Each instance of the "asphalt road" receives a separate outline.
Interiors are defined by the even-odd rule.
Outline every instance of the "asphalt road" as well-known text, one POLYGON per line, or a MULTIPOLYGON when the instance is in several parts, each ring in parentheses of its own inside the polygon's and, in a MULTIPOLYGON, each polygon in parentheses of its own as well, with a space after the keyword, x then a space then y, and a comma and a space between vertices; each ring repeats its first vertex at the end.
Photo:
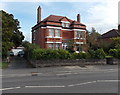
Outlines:
POLYGON ((3 93, 118 93, 118 66, 116 65, 97 65, 95 66, 87 66, 83 68, 83 67, 74 66, 56 67, 50 67, 42 68, 36 69, 38 68, 30 69, 18 69, 20 70, 14 69, 9 69, 3 70, 3 75, 1 75, 2 79, 2 89, 0 89, 3 93))

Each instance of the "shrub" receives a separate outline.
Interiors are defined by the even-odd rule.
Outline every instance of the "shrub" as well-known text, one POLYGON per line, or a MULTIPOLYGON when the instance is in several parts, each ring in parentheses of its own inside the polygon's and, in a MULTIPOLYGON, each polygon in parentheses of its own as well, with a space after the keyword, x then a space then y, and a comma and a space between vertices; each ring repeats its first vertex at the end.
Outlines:
POLYGON ((32 44, 26 41, 25 40, 22 44, 22 46, 26 47, 25 48, 24 52, 25 50, 25 58, 27 59, 31 59, 33 56, 34 55, 33 52, 34 49, 38 49, 39 47, 39 46, 32 44))
POLYGON ((88 51, 90 58, 95 58, 95 51, 93 50, 89 50, 89 53, 88 51))
POLYGON ((45 59, 45 50, 43 49, 34 49, 32 53, 32 58, 37 60, 41 59, 45 59))
POLYGON ((59 59, 59 55, 58 50, 47 49, 46 51, 45 49, 45 53, 44 57, 47 59, 59 59))
POLYGON ((61 49, 59 50, 46 49, 48 50, 44 49, 42 49, 38 48, 40 49, 35 49, 33 50, 33 54, 32 58, 37 60, 44 59, 70 59, 71 58, 71 54, 67 51, 61 49))
POLYGON ((61 49, 59 51, 58 49, 59 59, 70 59, 71 57, 71 55, 68 51, 61 49))
POLYGON ((116 57, 120 59, 120 49, 118 49, 118 57, 116 57))
POLYGON ((84 59, 89 58, 89 53, 85 53, 82 52, 78 53, 73 53, 72 57, 73 56, 72 58, 77 59, 84 59))
POLYGON ((109 55, 113 56, 115 58, 120 58, 120 49, 110 49, 109 51, 109 55))
POLYGON ((104 49, 97 49, 95 52, 94 58, 102 59, 105 58, 106 55, 104 51, 102 50, 104 49))

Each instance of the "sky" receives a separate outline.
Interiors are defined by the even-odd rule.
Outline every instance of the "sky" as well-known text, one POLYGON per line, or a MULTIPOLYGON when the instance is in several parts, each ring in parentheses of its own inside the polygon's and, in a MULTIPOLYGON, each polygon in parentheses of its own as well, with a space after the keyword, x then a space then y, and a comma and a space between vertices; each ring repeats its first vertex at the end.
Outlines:
POLYGON ((81 16, 81 23, 85 24, 86 25, 88 30, 91 31, 91 28, 94 27, 98 33, 102 34, 112 29, 117 29, 118 25, 118 1, 120 0, 65 0, 67 1, 59 0, 50 0, 48 3, 48 0, 10 0, 5 0, 0 2, 0 10, 2 10, 6 11, 6 12, 14 15, 14 18, 19 20, 21 28, 20 31, 22 31, 24 36, 25 36, 25 40, 31 42, 31 29, 37 22, 37 10, 38 6, 41 6, 42 10, 42 20, 48 16, 52 14, 52 15, 56 15, 65 16, 69 18, 69 19, 76 20, 77 18, 77 14, 80 14, 81 16))

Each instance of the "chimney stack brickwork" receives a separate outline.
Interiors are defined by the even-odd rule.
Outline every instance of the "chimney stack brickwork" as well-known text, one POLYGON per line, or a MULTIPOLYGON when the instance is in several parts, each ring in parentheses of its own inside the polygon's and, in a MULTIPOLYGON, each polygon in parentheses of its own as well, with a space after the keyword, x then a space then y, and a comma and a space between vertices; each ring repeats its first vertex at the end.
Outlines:
POLYGON ((80 22, 80 14, 78 14, 77 17, 77 21, 80 22))
POLYGON ((37 22, 38 24, 41 20, 41 7, 39 6, 37 10, 37 22))

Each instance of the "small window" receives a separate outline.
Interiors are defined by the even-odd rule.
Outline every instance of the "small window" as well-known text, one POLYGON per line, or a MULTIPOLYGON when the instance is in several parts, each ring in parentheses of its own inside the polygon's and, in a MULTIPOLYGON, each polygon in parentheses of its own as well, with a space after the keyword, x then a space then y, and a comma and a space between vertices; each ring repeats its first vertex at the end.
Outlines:
POLYGON ((32 31, 35 32, 36 32, 36 30, 32 31))
POLYGON ((67 23, 62 23, 62 26, 65 27, 69 27, 69 24, 67 23))
POLYGON ((54 49, 54 45, 53 44, 49 44, 49 48, 54 49))
POLYGON ((33 32, 33 40, 36 40, 36 32, 33 32))
POLYGON ((60 49, 60 44, 56 44, 56 49, 60 49))
POLYGON ((66 23, 66 27, 69 27, 69 25, 70 24, 66 23))
POLYGON ((60 37, 60 31, 61 30, 57 29, 56 30, 55 36, 60 37))
POLYGON ((79 36, 79 31, 76 31, 76 37, 79 38, 80 34, 79 36))
POLYGON ((62 23, 62 27, 65 27, 65 23, 62 23))
POLYGON ((54 36, 54 29, 49 29, 49 36, 54 36))
POLYGON ((76 31, 76 38, 78 38, 83 39, 84 37, 84 33, 80 31, 76 31))

